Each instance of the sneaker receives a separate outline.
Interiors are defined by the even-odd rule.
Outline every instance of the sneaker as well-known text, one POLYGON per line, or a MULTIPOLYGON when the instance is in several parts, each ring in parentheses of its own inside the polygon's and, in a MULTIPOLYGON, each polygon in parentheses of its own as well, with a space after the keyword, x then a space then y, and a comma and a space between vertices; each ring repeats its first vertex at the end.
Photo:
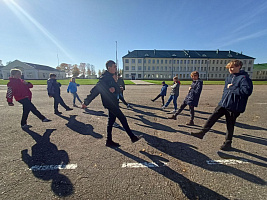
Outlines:
POLYGON ((29 125, 26 124, 20 127, 25 130, 26 129, 28 129, 32 127, 33 126, 29 125))
POLYGON ((172 117, 167 117, 168 119, 172 119, 177 120, 177 116, 175 115, 170 116, 172 117))
POLYGON ((43 122, 48 122, 52 121, 52 120, 45 118, 45 119, 41 121, 43 122))
POLYGON ((118 143, 116 143, 111 140, 112 141, 107 141, 106 144, 107 147, 120 147, 120 144, 118 143))
POLYGON ((72 108, 67 108, 66 111, 70 111, 74 109, 72 108))
POLYGON ((187 124, 186 122, 186 125, 194 126, 194 121, 190 120, 187 124))
POLYGON ((231 148, 231 144, 232 142, 231 141, 228 141, 224 142, 222 146, 219 148, 224 151, 228 151, 231 150, 232 146, 231 148))
POLYGON ((140 140, 143 136, 142 135, 138 136, 135 135, 133 138, 131 138, 132 143, 134 143, 140 140))
POLYGON ((198 132, 193 133, 195 132, 191 132, 191 136, 198 137, 196 138, 202 139, 203 139, 203 138, 205 134, 206 133, 202 130, 198 132))
POLYGON ((176 113, 178 111, 176 110, 172 110, 174 111, 170 111, 170 113, 176 113))
POLYGON ((120 126, 118 123, 114 122, 113 127, 117 128, 121 127, 120 126))
POLYGON ((58 111, 54 112, 54 114, 59 115, 63 113, 61 112, 58 111))
POLYGON ((156 101, 152 99, 151 99, 152 102, 156 101))
POLYGON ((133 108, 129 103, 127 106, 127 109, 133 108))
POLYGON ((79 107, 75 104, 73 104, 73 107, 79 107))
POLYGON ((164 106, 163 105, 161 109, 163 110, 167 107, 164 106))

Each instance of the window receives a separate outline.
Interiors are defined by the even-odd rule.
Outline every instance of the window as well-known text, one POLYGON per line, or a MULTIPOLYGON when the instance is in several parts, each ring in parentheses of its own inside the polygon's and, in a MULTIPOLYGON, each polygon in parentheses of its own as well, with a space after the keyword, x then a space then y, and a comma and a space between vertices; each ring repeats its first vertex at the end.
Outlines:
POLYGON ((125 66, 125 70, 129 70, 129 66, 125 66))
POLYGON ((153 58, 152 63, 155 64, 155 60, 153 58))
POLYGON ((184 67, 184 71, 186 71, 186 67, 184 67))
POLYGON ((173 67, 173 71, 175 71, 175 67, 173 67))
POLYGON ((154 65, 152 68, 153 72, 155 69, 154 65))
POLYGON ((221 59, 220 64, 223 64, 223 60, 222 61, 221 59))
POLYGON ((139 75, 138 73, 138 78, 142 78, 140 73, 139 75))
POLYGON ((167 60, 165 60, 165 64, 167 64, 167 60))
POLYGON ((146 70, 146 66, 145 65, 143 69, 146 70))
POLYGON ((212 67, 211 71, 214 71, 214 67, 212 67))
POLYGON ((176 60, 173 60, 173 64, 176 64, 176 60))
POLYGON ((135 70, 135 66, 132 66, 131 70, 135 70))
POLYGON ((150 66, 148 66, 148 70, 150 70, 150 66))
POLYGON ((251 71, 251 67, 248 67, 248 71, 251 71))
POLYGON ((167 66, 165 66, 165 71, 167 71, 167 66))
POLYGON ((191 64, 195 63, 193 62, 195 61, 191 60, 191 64))
POLYGON ((125 59, 125 63, 129 63, 129 59, 125 59))
POLYGON ((189 74, 187 74, 187 78, 189 78, 189 74))
POLYGON ((246 64, 246 60, 244 60, 244 64, 246 64))
POLYGON ((157 71, 159 71, 159 66, 157 66, 157 71))
POLYGON ((134 63, 135 63, 135 59, 132 59, 131 62, 134 63))
POLYGON ((171 64, 171 60, 169 60, 169 64, 171 64))
POLYGON ((163 60, 161 60, 161 64, 163 64, 163 60))
POLYGON ((252 64, 252 60, 249 60, 249 64, 252 64))
POLYGON ((169 67, 169 71, 171 71, 171 67, 169 67))
POLYGON ((183 64, 183 60, 180 60, 180 64, 183 64))
POLYGON ((129 74, 125 74, 125 77, 128 78, 129 78, 129 74))
POLYGON ((148 61, 149 65, 151 62, 150 58, 148 61))
POLYGON ((219 64, 219 60, 217 60, 216 64, 219 64))
POLYGON ((211 78, 213 78, 213 74, 211 74, 211 78))
POLYGON ((201 67, 200 71, 203 71, 203 67, 201 67))
POLYGON ((213 60, 212 64, 215 64, 215 60, 213 60))
POLYGON ((157 64, 159 64, 159 60, 157 60, 157 64))
POLYGON ((140 66, 138 66, 138 70, 141 71, 142 69, 142 67, 140 66))
POLYGON ((142 59, 138 59, 138 63, 142 63, 142 59))
POLYGON ((216 67, 216 71, 218 71, 218 67, 216 67))
POLYGON ((222 71, 222 67, 220 67, 220 71, 222 71))
POLYGON ((163 71, 163 66, 161 66, 161 71, 163 71))

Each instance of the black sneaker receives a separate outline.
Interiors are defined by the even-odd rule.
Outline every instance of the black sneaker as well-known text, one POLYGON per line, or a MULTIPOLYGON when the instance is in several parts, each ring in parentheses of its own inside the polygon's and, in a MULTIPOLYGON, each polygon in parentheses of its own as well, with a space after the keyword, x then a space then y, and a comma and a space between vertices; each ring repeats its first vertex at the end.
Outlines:
POLYGON ((120 144, 118 143, 116 143, 111 140, 112 141, 107 141, 106 144, 107 147, 115 147, 113 148, 117 147, 120 147, 120 144))
POLYGON ((66 111, 70 111, 74 109, 72 108, 67 108, 66 111))
POLYGON ((176 120, 177 118, 177 116, 173 114, 171 117, 167 117, 168 119, 172 119, 176 120))
POLYGON ((222 146, 219 148, 224 151, 228 151, 232 149, 231 145, 231 141, 228 141, 224 142, 222 146))
POLYGON ((194 126, 194 121, 190 120, 187 124, 186 122, 186 125, 193 126, 194 126))
POLYGON ((195 132, 191 132, 191 136, 198 137, 196 138, 202 139, 203 139, 203 138, 205 134, 205 132, 201 130, 202 131, 197 132, 193 133, 195 132))
POLYGON ((131 138, 132 143, 134 143, 140 140, 143 136, 142 135, 138 136, 135 135, 133 138, 131 138))
POLYGON ((32 127, 33 126, 29 125, 26 124, 20 127, 24 130, 26 130, 32 127))
POLYGON ((54 112, 54 114, 59 115, 63 113, 61 112, 58 111, 54 112))

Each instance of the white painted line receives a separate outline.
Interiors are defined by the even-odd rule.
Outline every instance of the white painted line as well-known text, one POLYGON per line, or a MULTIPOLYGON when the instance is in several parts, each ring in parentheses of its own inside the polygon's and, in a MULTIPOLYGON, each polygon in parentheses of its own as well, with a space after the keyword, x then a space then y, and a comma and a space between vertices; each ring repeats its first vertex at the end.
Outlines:
MULTIPOLYGON (((157 164, 153 162, 151 163, 146 162, 142 163, 124 163, 122 164, 122 168, 142 168, 146 167, 148 168, 159 167, 163 167, 161 166, 160 166, 157 164)), ((163 165, 164 166, 168 164, 164 162, 163 163, 162 161, 163 165)))
POLYGON ((68 164, 66 165, 37 165, 33 166, 28 170, 37 171, 46 171, 50 170, 65 169, 75 169, 77 168, 77 164, 68 164))
POLYGON ((225 159, 223 160, 209 160, 205 161, 207 162, 207 164, 211 165, 226 164, 224 165, 233 164, 240 164, 249 163, 247 160, 243 159, 239 160, 233 159, 225 159))

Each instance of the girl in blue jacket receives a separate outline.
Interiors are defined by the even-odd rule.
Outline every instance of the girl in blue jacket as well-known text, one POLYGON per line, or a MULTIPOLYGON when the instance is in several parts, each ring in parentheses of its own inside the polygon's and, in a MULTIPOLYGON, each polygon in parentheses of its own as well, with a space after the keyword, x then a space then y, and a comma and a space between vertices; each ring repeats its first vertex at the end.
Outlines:
POLYGON ((241 60, 233 60, 225 67, 229 69, 230 76, 225 79, 225 86, 223 92, 222 98, 218 105, 203 127, 199 132, 191 133, 191 135, 200 139, 204 137, 205 133, 209 131, 214 124, 216 123, 219 118, 225 115, 226 119, 227 129, 225 141, 220 149, 223 150, 231 150, 231 146, 234 130, 235 123, 238 116, 245 111, 246 106, 248 98, 252 93, 253 85, 251 80, 248 75, 244 70, 240 70, 243 64, 241 60))
POLYGON ((76 97, 81 104, 82 104, 82 102, 79 97, 77 93, 77 86, 81 86, 75 82, 75 78, 71 78, 70 82, 68 86, 67 91, 68 93, 71 92, 73 96, 73 106, 76 107, 77 107, 75 103, 76 97))
POLYGON ((183 103, 180 107, 178 111, 170 117, 167 118, 176 120, 178 115, 182 112, 187 105, 189 106, 191 119, 190 120, 186 125, 194 125, 194 107, 197 107, 198 105, 199 100, 201 92, 202 92, 203 82, 200 78, 199 80, 199 72, 195 71, 194 70, 191 74, 192 82, 191 86, 189 87, 189 91, 183 103))

